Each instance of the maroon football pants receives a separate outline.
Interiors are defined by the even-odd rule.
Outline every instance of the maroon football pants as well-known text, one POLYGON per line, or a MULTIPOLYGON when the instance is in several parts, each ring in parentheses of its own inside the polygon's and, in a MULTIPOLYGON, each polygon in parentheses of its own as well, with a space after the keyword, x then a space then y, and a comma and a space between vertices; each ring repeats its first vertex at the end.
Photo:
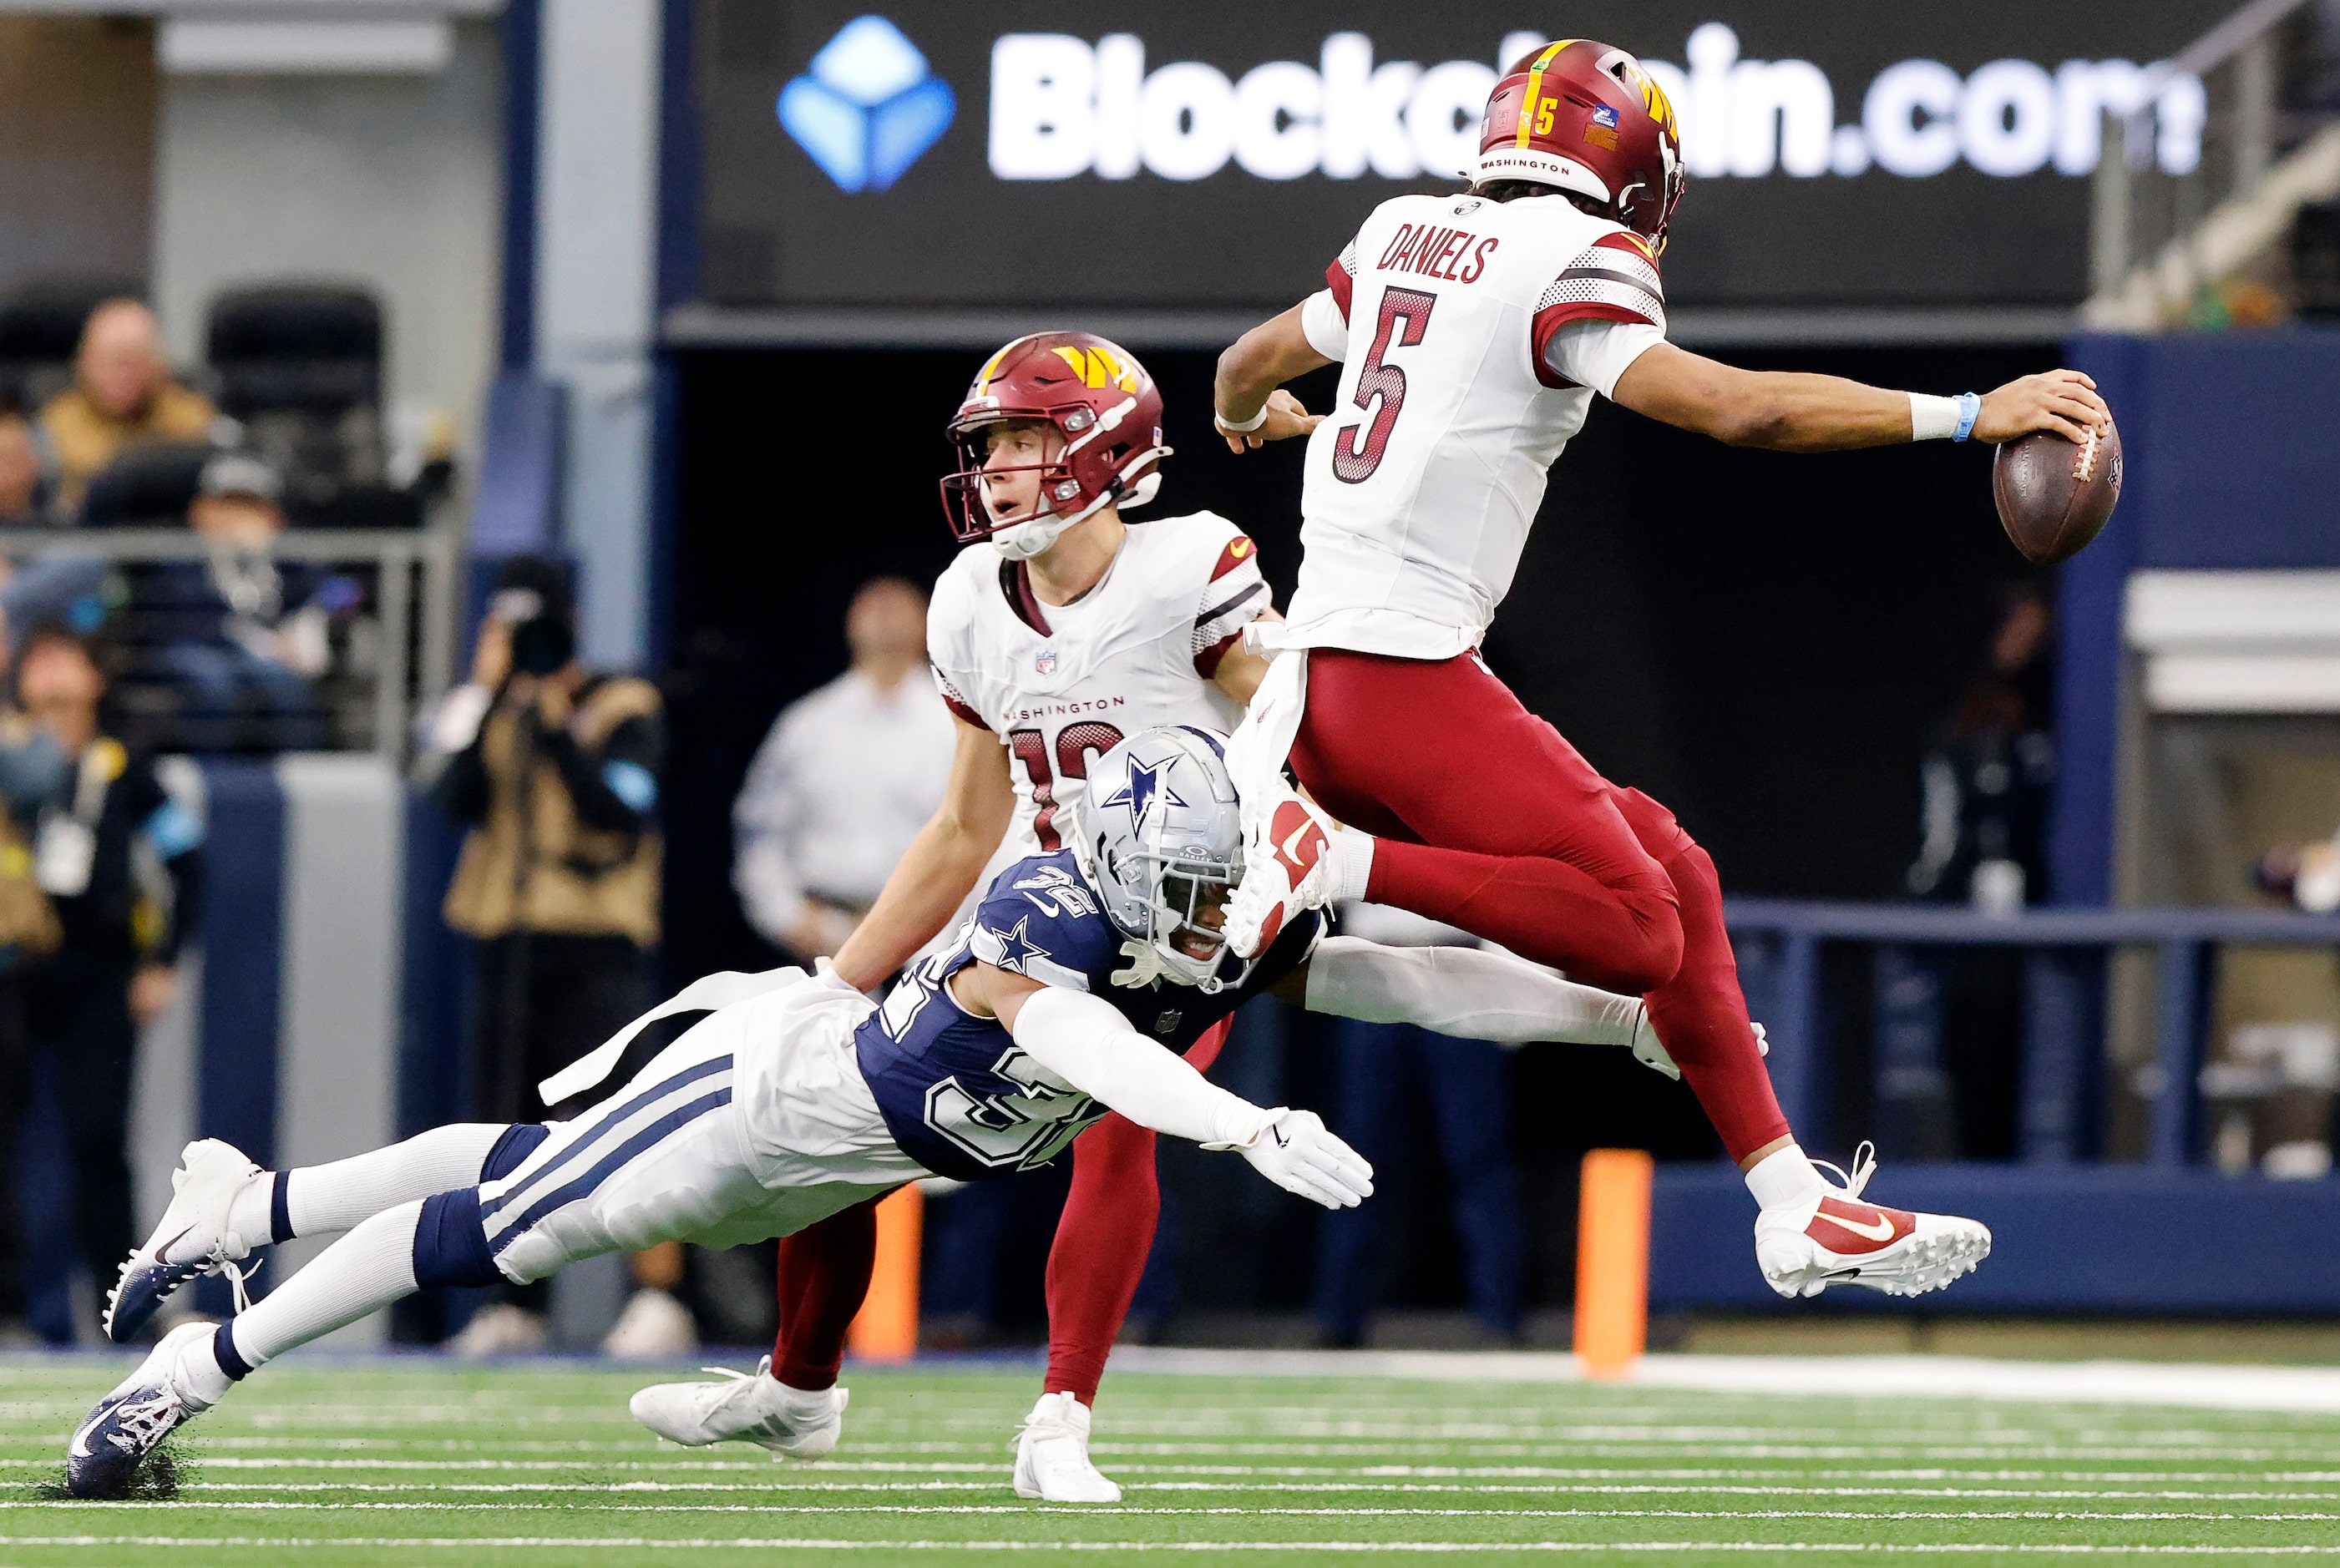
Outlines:
MULTIPOLYGON (((1053 1241, 1045 1280, 1051 1345, 1044 1392, 1072 1391, 1084 1405, 1093 1403, 1106 1364, 1143 1274, 1159 1218, 1155 1132, 1112 1112, 1074 1141, 1072 1181, 1053 1241)), ((793 1387, 816 1390, 835 1385, 842 1363, 848 1330, 866 1295, 875 1255, 874 1199, 832 1216, 780 1242, 778 1288, 781 1317, 772 1360, 775 1376, 793 1387)), ((1229 1025, 1225 1020, 1205 1032, 1185 1056, 1198 1070, 1207 1071, 1224 1046, 1229 1025)))
POLYGON ((1655 1028, 1735 1160, 1789 1132, 1750 1027, 1723 922, 1720 883, 1710 859, 1657 801, 1601 777, 1551 725, 1526 710, 1475 655, 1424 662, 1323 648, 1310 651, 1305 713, 1289 758, 1300 783, 1336 817, 1378 837, 1367 897, 1461 927, 1583 982, 1646 998, 1655 1028))

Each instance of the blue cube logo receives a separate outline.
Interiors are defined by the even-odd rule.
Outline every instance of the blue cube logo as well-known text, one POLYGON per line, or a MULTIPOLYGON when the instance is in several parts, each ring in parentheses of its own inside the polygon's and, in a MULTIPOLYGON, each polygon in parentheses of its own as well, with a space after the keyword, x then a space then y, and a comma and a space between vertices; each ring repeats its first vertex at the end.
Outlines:
POLYGON ((788 83, 778 98, 777 112, 780 124, 838 187, 849 192, 888 190, 947 130, 955 116, 955 95, 947 84, 929 74, 927 58, 892 22, 868 14, 848 24, 814 56, 808 74, 788 83))

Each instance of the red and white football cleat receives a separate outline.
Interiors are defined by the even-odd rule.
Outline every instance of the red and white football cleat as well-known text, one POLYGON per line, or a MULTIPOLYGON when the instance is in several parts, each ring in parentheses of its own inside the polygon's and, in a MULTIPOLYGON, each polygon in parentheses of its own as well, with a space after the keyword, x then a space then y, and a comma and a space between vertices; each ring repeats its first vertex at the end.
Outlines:
POLYGON ((1968 1218, 1887 1208, 1860 1199, 1876 1165, 1872 1146, 1864 1142, 1849 1175, 1822 1161, 1812 1162, 1844 1178, 1843 1190, 1760 1212, 1754 1229, 1758 1261, 1768 1282, 1783 1297, 1816 1297, 1832 1284, 1852 1284, 1898 1297, 1912 1297, 1944 1287, 1973 1269, 1989 1254, 1992 1238, 1987 1227, 1968 1218))
POLYGON ((1246 799, 1243 814, 1245 831, 1244 874, 1228 902, 1225 929, 1228 946, 1239 957, 1252 960, 1265 951, 1297 913, 1324 906, 1332 901, 1332 844, 1338 824, 1278 779, 1275 795, 1259 811, 1246 799))

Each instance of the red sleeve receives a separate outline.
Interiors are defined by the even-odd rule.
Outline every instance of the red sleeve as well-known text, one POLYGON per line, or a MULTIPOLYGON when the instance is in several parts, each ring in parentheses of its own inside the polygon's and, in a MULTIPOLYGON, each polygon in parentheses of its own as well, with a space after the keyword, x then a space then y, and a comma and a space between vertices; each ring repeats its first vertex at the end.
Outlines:
POLYGON ((1353 240, 1334 261, 1327 266, 1325 275, 1327 286, 1340 310, 1344 321, 1348 320, 1356 267, 1355 245, 1353 240))
POLYGON ((1557 389, 1572 384, 1551 370, 1545 360, 1548 344, 1558 329, 1573 321, 1600 321, 1667 328, 1661 281, 1653 250, 1637 235, 1621 231, 1605 235, 1571 261, 1541 295, 1532 325, 1532 358, 1540 382, 1557 389))
POLYGON ((989 733, 991 727, 965 699, 940 669, 930 665, 937 690, 947 707, 956 717, 989 733))
POLYGON ((1242 634, 1238 629, 1195 654, 1193 663, 1197 675, 1206 681, 1212 679, 1225 655, 1241 639, 1242 634))

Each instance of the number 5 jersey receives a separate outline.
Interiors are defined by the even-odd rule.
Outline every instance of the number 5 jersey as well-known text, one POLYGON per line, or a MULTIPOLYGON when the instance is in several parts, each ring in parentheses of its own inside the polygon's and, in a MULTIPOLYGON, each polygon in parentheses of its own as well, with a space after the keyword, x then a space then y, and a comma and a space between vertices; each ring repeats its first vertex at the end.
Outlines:
POLYGON ((937 583, 928 618, 928 655, 946 703, 958 717, 992 731, 1008 750, 1018 805, 1014 823, 985 875, 1024 857, 1063 848, 1061 814, 1078 806, 1090 759, 1138 731, 1159 725, 1189 725, 1223 732, 1234 728, 1243 710, 1210 680, 1244 626, 1271 606, 1253 541, 1223 518, 1206 512, 1131 523, 1106 577, 1071 606, 1043 606, 1033 592, 1025 563, 1005 561, 985 544, 965 549, 937 583))
POLYGON ((1280 646, 1333 646, 1415 659, 1448 659, 1476 646, 1509 587, 1546 487, 1546 471, 1585 422, 1594 390, 1608 397, 1634 358, 1663 339, 1666 320, 1657 260, 1646 242, 1617 223, 1586 214, 1558 193, 1500 202, 1476 196, 1402 195, 1378 206, 1326 274, 1328 287, 1304 303, 1302 324, 1314 348, 1344 365, 1334 407, 1308 440, 1304 492, 1304 563, 1280 646))

